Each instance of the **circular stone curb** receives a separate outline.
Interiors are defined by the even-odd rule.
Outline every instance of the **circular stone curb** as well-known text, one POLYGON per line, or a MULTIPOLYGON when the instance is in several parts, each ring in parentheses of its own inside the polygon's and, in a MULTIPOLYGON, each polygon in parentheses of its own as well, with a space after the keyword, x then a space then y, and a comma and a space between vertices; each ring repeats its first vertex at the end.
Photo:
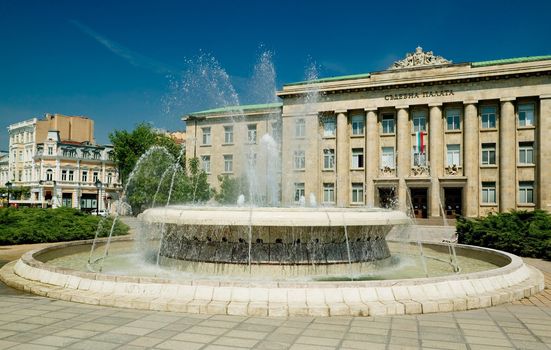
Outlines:
POLYGON ((543 274, 538 270, 524 264, 521 258, 511 254, 490 249, 475 247, 468 248, 500 256, 511 261, 507 265, 496 269, 468 274, 442 277, 399 280, 337 282, 261 282, 201 280, 173 281, 163 278, 128 276, 117 276, 78 271, 50 266, 39 261, 33 257, 54 249, 82 244, 85 242, 71 242, 48 247, 41 250, 28 252, 17 261, 5 265, 0 271, 0 279, 10 286, 36 294, 62 300, 91 304, 139 309, 199 313, 256 316, 359 316, 413 314, 458 311, 487 307, 517 300, 539 293, 544 287, 543 274))

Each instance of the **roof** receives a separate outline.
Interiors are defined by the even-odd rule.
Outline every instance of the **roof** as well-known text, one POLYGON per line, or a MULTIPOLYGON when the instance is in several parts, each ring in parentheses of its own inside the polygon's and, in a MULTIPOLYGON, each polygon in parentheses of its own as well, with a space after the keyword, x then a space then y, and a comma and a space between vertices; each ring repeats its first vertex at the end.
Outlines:
POLYGON ((196 112, 187 114, 189 117, 193 116, 215 114, 220 114, 230 112, 242 112, 255 110, 272 109, 282 107, 283 104, 280 102, 275 103, 263 104, 258 104, 235 106, 229 106, 196 112))
MULTIPOLYGON (((544 60, 551 60, 551 55, 542 55, 540 56, 531 56, 512 58, 501 59, 475 62, 470 63, 471 67, 483 67, 496 65, 511 64, 518 63, 539 61, 544 60)), ((350 80, 366 78, 370 77, 371 73, 362 73, 364 74, 359 74, 339 76, 330 77, 304 81, 297 82, 285 84, 284 86, 289 86, 310 84, 327 82, 343 80, 350 80)), ((466 64, 464 63, 457 63, 460 64, 466 64)))

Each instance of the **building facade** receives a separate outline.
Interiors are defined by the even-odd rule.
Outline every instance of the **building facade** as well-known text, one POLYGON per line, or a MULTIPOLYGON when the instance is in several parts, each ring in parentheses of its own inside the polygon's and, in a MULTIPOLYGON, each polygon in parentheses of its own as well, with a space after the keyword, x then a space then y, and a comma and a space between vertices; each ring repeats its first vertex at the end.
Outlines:
POLYGON ((112 147, 97 145, 94 139, 93 121, 85 117, 46 114, 43 120, 35 118, 14 124, 9 126, 9 156, 8 177, 13 186, 30 188, 30 198, 12 201, 14 204, 58 207, 63 206, 77 208, 88 211, 109 209, 110 203, 118 198, 119 182, 117 169, 112 157, 112 147))
MULTIPOLYGON (((551 209, 551 177, 548 169, 551 162, 551 56, 529 57, 491 61, 454 64, 443 58, 418 48, 385 71, 287 84, 277 94, 282 100, 280 149, 281 153, 281 203, 291 205, 312 198, 317 204, 340 206, 394 207, 404 210, 412 209, 417 217, 462 216, 475 217, 512 209, 551 209)), ((211 157, 220 158, 225 151, 217 139, 212 139, 211 157)), ((210 125, 208 116, 200 127, 215 130, 217 124, 210 125)), ((249 120, 245 117, 235 125, 243 129, 249 120)))

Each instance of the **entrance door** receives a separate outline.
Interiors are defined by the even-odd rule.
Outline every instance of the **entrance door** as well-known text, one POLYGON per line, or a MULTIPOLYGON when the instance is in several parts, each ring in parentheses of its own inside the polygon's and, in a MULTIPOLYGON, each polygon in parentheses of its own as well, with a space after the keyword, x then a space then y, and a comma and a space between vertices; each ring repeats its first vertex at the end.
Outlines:
POLYGON ((394 188, 380 188, 378 189, 379 197, 379 205, 381 208, 394 209, 396 204, 394 188))
POLYGON ((414 216, 417 218, 428 218, 428 209, 427 188, 410 188, 414 216))
POLYGON ((446 217, 454 220, 457 216, 462 215, 462 188, 444 188, 445 204, 445 209, 444 207, 446 217))

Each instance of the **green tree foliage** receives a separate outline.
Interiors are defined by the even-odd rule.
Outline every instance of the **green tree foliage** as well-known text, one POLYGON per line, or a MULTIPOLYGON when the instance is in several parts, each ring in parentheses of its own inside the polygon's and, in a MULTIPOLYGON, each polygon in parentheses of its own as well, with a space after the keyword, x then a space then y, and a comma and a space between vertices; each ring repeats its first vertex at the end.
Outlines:
POLYGON ((148 123, 139 123, 133 131, 129 132, 125 130, 116 130, 109 135, 109 138, 114 147, 114 159, 117 163, 123 184, 128 180, 128 176, 134 168, 138 159, 144 153, 150 148, 155 145, 165 147, 176 159, 180 151, 180 147, 171 138, 164 134, 160 133, 155 130, 148 123))
MULTIPOLYGON (((0 245, 5 245, 29 243, 39 243, 90 239, 94 238, 97 227, 101 218, 99 217, 86 214, 76 209, 70 208, 44 209, 40 208, 0 208, 0 245)), ((118 220, 113 233, 115 235, 122 235, 128 233, 129 227, 118 220)), ((106 222, 102 227, 99 235, 103 237, 108 235, 112 222, 112 218, 106 218, 106 222)))
MULTIPOLYGON (((20 186, 22 187, 12 187, 9 192, 10 192, 10 198, 19 200, 20 199, 26 199, 30 197, 30 187, 26 187, 20 186)), ((8 190, 7 187, 0 187, 0 195, 2 195, 7 194, 8 190)))
POLYGON ((456 226, 459 240, 460 243, 480 246, 502 250, 522 256, 540 258, 551 260, 551 215, 545 211, 541 210, 533 211, 513 211, 504 213, 492 214, 484 218, 474 219, 468 219, 462 218, 458 219, 456 226))
POLYGON ((219 175, 218 179, 220 183, 220 190, 215 196, 215 200, 222 204, 236 204, 238 198, 240 194, 245 194, 246 190, 248 186, 246 178, 240 177, 235 178, 228 175, 219 175))

